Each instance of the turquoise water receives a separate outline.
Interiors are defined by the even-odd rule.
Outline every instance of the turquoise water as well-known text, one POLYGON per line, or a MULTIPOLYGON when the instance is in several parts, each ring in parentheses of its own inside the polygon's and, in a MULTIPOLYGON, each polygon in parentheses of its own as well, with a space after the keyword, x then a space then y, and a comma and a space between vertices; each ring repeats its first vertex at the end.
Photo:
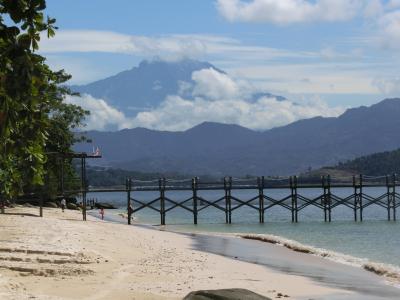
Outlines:
MULTIPOLYGON (((310 206, 299 212, 299 223, 291 223, 291 212, 281 207, 274 207, 266 211, 264 224, 258 224, 258 211, 248 207, 242 207, 232 213, 232 224, 225 224, 225 213, 212 207, 206 208, 198 214, 198 225, 193 225, 193 214, 181 208, 177 208, 168 212, 166 218, 167 228, 174 231, 240 233, 247 233, 277 235, 303 244, 336 252, 371 261, 394 265, 400 268, 400 256, 398 252, 400 248, 400 222, 387 221, 387 211, 383 208, 376 205, 372 205, 364 209, 364 219, 362 223, 353 221, 353 211, 347 207, 341 206, 332 210, 332 223, 323 223, 323 210, 310 206)), ((96 194, 88 194, 88 198, 92 198, 113 203, 122 208, 118 212, 126 211, 126 193, 110 193, 104 194, 98 193, 96 194)), ((134 214, 135 222, 157 225, 160 224, 160 214, 150 209, 146 209, 134 214)), ((147 202, 158 197, 158 192, 134 192, 133 197, 142 201, 147 202)), ((242 199, 250 199, 257 195, 257 191, 247 190, 232 191, 232 195, 242 199)), ((223 196, 223 191, 201 191, 198 195, 208 200, 215 200, 223 196)), ((166 196, 174 200, 183 200, 191 197, 191 192, 167 192, 166 196)), ((282 198, 288 195, 289 190, 268 190, 265 194, 276 199, 282 198)), ((379 196, 386 192, 384 188, 367 188, 363 191, 370 196, 379 196)), ((298 190, 299 194, 309 197, 316 197, 321 194, 321 190, 298 190)), ((344 197, 352 194, 352 189, 333 189, 332 193, 344 197)), ((257 200, 253 203, 257 205, 257 200)))

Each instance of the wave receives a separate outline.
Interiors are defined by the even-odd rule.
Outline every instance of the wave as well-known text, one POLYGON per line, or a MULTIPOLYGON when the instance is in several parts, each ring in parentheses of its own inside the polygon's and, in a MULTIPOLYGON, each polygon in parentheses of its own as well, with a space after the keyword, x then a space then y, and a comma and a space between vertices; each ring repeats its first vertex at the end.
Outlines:
POLYGON ((348 265, 359 267, 384 277, 391 283, 398 285, 400 284, 400 268, 393 265, 369 261, 368 259, 359 258, 352 256, 324 249, 302 244, 296 241, 273 235, 267 234, 237 234, 235 235, 245 239, 255 240, 283 246, 293 251, 313 255, 348 265))

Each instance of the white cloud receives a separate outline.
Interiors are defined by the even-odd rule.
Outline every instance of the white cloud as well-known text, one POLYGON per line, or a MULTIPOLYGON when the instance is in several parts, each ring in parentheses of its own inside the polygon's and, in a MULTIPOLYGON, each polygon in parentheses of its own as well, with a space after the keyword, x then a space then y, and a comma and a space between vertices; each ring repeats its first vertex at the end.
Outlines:
POLYGON ((386 8, 389 9, 395 9, 400 8, 400 0, 391 0, 386 4, 386 8))
POLYGON ((378 25, 380 29, 380 36, 382 44, 385 48, 400 49, 400 9, 395 11, 386 13, 378 20, 378 25))
POLYGON ((237 0, 217 0, 217 7, 221 15, 230 21, 257 22, 265 22, 277 24, 288 24, 304 22, 327 21, 327 22, 338 21, 346 21, 352 18, 358 14, 363 3, 363 0, 318 0, 314 1, 302 0, 253 0, 249 1, 237 0))
POLYGON ((372 83, 375 86, 384 94, 387 95, 391 95, 398 96, 400 92, 400 77, 396 77, 392 78, 375 78, 372 83))
POLYGON ((204 69, 193 73, 194 83, 190 90, 195 98, 190 100, 178 95, 169 96, 157 107, 151 110, 139 112, 134 118, 128 118, 121 112, 111 106, 101 99, 96 99, 88 95, 81 97, 68 97, 67 102, 77 104, 91 111, 91 116, 87 119, 88 129, 103 130, 113 128, 117 129, 139 127, 143 127, 152 129, 177 131, 185 130, 205 121, 209 121, 238 124, 252 129, 263 130, 278 126, 282 126, 300 119, 318 116, 336 116, 344 112, 342 107, 330 108, 322 101, 317 99, 306 103, 297 104, 288 100, 280 101, 272 97, 261 97, 253 101, 246 101, 245 96, 250 94, 252 87, 245 82, 236 80, 225 74, 221 74, 212 69, 204 69))
POLYGON ((383 14, 384 10, 384 6, 381 0, 370 0, 365 7, 364 12, 364 16, 368 18, 374 18, 383 14))
POLYGON ((196 58, 207 55, 211 55, 243 60, 268 60, 285 57, 308 57, 316 54, 298 51, 297 52, 261 46, 254 46, 244 45, 238 40, 222 36, 193 34, 192 35, 176 34, 160 36, 140 36, 130 35, 109 31, 87 30, 61 30, 57 32, 55 37, 50 39, 43 35, 41 40, 40 51, 47 54, 52 53, 85 52, 120 53, 148 57, 158 56, 164 59, 171 60, 178 60, 184 57, 196 58))
POLYGON ((207 98, 213 100, 224 99, 228 99, 232 97, 237 97, 239 92, 239 88, 236 82, 233 81, 228 75, 221 73, 211 68, 193 72, 192 78, 196 83, 193 90, 193 95, 207 98))
POLYGON ((84 129, 91 130, 105 130, 122 129, 131 127, 131 121, 125 117, 124 113, 111 106, 104 100, 95 98, 90 95, 85 94, 80 97, 74 96, 66 96, 65 102, 68 103, 78 105, 85 109, 90 111, 90 115, 85 121, 87 125, 84 129))
POLYGON ((309 118, 317 116, 337 116, 343 112, 343 108, 331 108, 321 101, 314 101, 300 105, 287 100, 283 101, 279 101, 274 98, 263 97, 254 102, 249 102, 237 99, 229 100, 209 100, 201 98, 197 98, 194 100, 186 100, 179 96, 170 96, 156 109, 146 112, 140 112, 133 121, 134 125, 149 128, 175 131, 180 130, 185 130, 205 121, 212 121, 233 124, 238 124, 250 128, 258 130, 264 130, 279 126, 285 125, 300 119, 309 118))

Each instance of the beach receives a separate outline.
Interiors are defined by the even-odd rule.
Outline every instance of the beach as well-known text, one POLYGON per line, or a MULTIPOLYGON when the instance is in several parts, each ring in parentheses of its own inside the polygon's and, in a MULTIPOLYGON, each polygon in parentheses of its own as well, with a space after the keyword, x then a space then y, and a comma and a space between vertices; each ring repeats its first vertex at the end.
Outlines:
MULTIPOLYGON (((189 234, 181 234, 137 226, 130 226, 100 220, 90 215, 85 223, 80 212, 67 210, 63 213, 58 209, 44 208, 44 218, 38 217, 38 208, 18 207, 6 210, 7 214, 0 216, 0 299, 181 299, 191 291, 204 289, 245 288, 271 298, 310 299, 357 299, 359 291, 342 287, 338 284, 315 280, 304 274, 290 271, 291 261, 304 261, 304 257, 312 257, 304 263, 315 267, 332 266, 332 273, 343 269, 340 264, 329 262, 321 258, 295 252, 280 246, 254 241, 247 241, 235 238, 250 245, 257 242, 257 247, 265 246, 265 253, 269 252, 277 263, 283 256, 289 269, 280 268, 250 261, 213 250, 201 249, 202 241, 198 238, 194 238, 189 234)), ((371 281, 376 280, 378 288, 384 288, 383 278, 361 269, 354 268, 351 275, 356 278, 366 278, 371 281)), ((389 299, 394 295, 389 293, 385 298, 389 299)), ((386 286, 390 290, 396 288, 386 286)))

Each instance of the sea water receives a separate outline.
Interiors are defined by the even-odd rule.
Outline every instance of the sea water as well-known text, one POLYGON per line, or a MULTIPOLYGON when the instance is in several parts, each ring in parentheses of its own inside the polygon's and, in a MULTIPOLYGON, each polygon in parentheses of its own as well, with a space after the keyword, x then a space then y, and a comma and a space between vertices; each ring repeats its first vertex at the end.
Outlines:
MULTIPOLYGON (((371 205, 363 210, 363 222, 354 222, 354 211, 342 205, 332 209, 332 223, 324 222, 324 214, 322 210, 313 206, 309 206, 300 211, 298 223, 291 223, 291 211, 277 205, 265 211, 265 223, 260 225, 258 211, 247 206, 243 206, 232 212, 232 224, 225 224, 225 213, 214 207, 208 207, 198 213, 198 225, 193 225, 193 214, 185 209, 177 207, 167 213, 166 218, 167 229, 175 231, 190 232, 244 233, 267 235, 274 235, 316 248, 331 251, 353 257, 360 262, 377 262, 391 265, 395 267, 400 267, 400 222, 387 221, 387 210, 377 205, 371 205)), ((107 211, 108 214, 126 213, 127 193, 89 193, 87 198, 96 198, 100 201, 107 201, 121 208, 115 212, 107 211)), ((160 225, 160 213, 148 208, 134 214, 134 220, 139 223, 156 225, 160 225)), ((133 192, 131 197, 144 202, 148 202, 158 197, 159 192, 133 192)), ((258 190, 233 190, 232 195, 242 200, 248 200, 258 195, 258 190)), ((191 191, 185 192, 167 191, 165 196, 176 201, 182 201, 191 197, 191 191)), ((209 201, 216 200, 224 195, 224 191, 199 191, 198 195, 209 201)), ((275 199, 281 199, 289 195, 290 189, 265 190, 265 194, 275 199)), ((318 197, 321 193, 321 189, 298 189, 298 193, 308 198, 318 197)), ((363 192, 371 196, 380 196, 386 192, 386 188, 364 188, 363 192)), ((332 189, 332 193, 342 198, 353 194, 352 188, 332 189)), ((254 206, 258 205, 258 200, 254 200, 254 206)), ((191 208, 191 200, 186 205, 191 208)), ((224 201, 219 203, 224 208, 224 201)), ((232 208, 237 204, 232 203, 232 208)), ((341 256, 336 254, 336 258, 341 256)))

